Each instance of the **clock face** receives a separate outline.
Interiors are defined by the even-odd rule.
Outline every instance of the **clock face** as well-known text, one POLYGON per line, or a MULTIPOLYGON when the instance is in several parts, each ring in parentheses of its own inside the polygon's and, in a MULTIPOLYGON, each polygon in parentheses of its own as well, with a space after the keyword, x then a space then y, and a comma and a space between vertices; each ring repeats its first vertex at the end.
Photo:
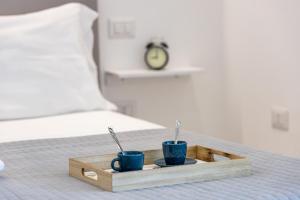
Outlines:
POLYGON ((167 65, 169 58, 167 51, 164 48, 160 47, 152 47, 148 49, 146 53, 145 58, 146 63, 150 68, 155 69, 161 69, 167 65))

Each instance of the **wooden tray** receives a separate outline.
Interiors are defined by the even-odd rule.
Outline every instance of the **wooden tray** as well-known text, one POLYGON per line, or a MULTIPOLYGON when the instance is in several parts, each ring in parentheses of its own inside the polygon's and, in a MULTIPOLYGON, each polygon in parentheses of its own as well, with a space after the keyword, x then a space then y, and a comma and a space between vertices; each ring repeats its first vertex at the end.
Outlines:
POLYGON ((103 155, 99 156, 93 156, 69 159, 69 175, 76 178, 101 188, 107 191, 112 191, 114 192, 145 188, 168 185, 214 180, 232 177, 247 176, 251 174, 251 166, 250 162, 247 158, 217 150, 196 145, 188 147, 187 157, 199 160, 199 162, 193 165, 184 165, 171 167, 161 168, 152 163, 156 160, 162 158, 163 156, 162 150, 153 150, 145 151, 145 164, 144 169, 139 171, 123 172, 122 173, 113 171, 110 166, 112 159, 116 157, 116 154, 103 155))

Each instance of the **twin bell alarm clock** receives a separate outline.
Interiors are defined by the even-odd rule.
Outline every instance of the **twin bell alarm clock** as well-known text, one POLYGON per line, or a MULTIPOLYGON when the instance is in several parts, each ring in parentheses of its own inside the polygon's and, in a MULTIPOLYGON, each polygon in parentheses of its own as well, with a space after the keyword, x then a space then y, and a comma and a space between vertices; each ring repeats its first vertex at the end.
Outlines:
POLYGON ((165 42, 161 41, 154 41, 147 44, 146 49, 145 55, 144 57, 146 65, 151 69, 156 70, 160 70, 166 67, 169 61, 168 45, 165 42))

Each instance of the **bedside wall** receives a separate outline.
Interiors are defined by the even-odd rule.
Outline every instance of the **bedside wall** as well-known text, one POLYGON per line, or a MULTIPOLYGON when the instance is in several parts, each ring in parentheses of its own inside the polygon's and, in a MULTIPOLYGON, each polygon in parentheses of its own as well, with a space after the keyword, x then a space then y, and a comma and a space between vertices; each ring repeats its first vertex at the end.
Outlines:
POLYGON ((300 106, 299 102, 300 96, 300 81, 299 77, 300 71, 300 38, 299 40, 300 28, 299 22, 300 16, 300 1, 296 0, 248 0, 238 1, 224 0, 224 15, 225 41, 226 65, 228 90, 226 92, 231 103, 229 113, 231 121, 228 122, 234 132, 242 133, 243 137, 243 143, 256 148, 291 156, 300 157, 300 106), (282 131, 271 128, 271 108, 275 106, 284 107, 289 111, 290 117, 290 124, 289 131, 282 131))
POLYGON ((143 60, 145 45, 153 36, 163 36, 170 46, 171 65, 195 65, 205 68, 205 72, 185 78, 162 78, 121 81, 115 80, 111 81, 104 87, 106 96, 114 102, 136 103, 133 110, 135 116, 170 127, 174 127, 175 119, 181 119, 187 129, 230 140, 239 141, 239 135, 234 135, 225 131, 224 116, 224 75, 222 57, 222 0, 187 0, 183 1, 165 0, 155 0, 151 1, 145 0, 99 0, 100 28, 100 61, 102 67, 145 67, 143 60), (131 18, 136 19, 136 35, 135 39, 112 40, 108 38, 108 28, 107 19, 112 18, 123 18, 131 18))

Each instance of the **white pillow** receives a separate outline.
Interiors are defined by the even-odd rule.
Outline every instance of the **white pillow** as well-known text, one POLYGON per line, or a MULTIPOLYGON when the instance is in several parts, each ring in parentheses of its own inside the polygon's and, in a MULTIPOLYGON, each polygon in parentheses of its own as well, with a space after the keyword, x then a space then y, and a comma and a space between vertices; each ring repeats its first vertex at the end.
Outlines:
POLYGON ((75 3, 71 3, 62 6, 24 15, 10 16, 0 16, 0 120, 16 119, 60 114, 80 111, 97 110, 95 109, 109 110, 116 109, 115 105, 107 101, 101 94, 96 80, 94 74, 96 67, 92 57, 92 50, 93 36, 91 28, 93 23, 97 17, 97 13, 83 5, 75 3))

